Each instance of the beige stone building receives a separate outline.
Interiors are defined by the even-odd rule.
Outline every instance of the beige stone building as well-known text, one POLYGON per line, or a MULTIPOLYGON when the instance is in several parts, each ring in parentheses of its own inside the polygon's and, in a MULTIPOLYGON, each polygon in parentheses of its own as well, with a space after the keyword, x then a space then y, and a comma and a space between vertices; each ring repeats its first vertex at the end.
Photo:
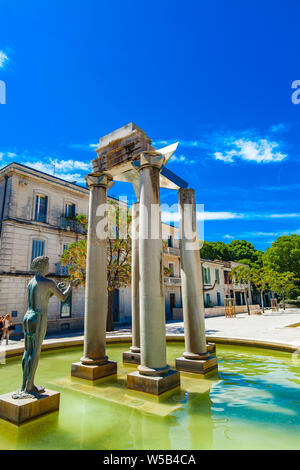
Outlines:
MULTIPOLYGON (((60 265, 60 258, 65 248, 71 243, 84 236, 82 226, 73 219, 76 214, 88 215, 89 190, 84 187, 44 173, 17 163, 13 163, 0 170, 0 315, 10 313, 16 326, 16 332, 22 333, 22 321, 27 305, 27 285, 32 275, 30 269, 32 258, 41 255, 49 256, 50 263, 50 277, 58 282, 66 277, 68 269, 60 265)), ((179 236, 179 228, 162 223, 162 235, 164 242, 164 264, 171 274, 165 277, 166 320, 182 318, 179 236)), ((49 310, 48 332, 83 328, 84 306, 84 289, 80 287, 73 291, 71 297, 63 304, 54 297, 50 299, 49 310)), ((230 295, 238 295, 242 304, 244 303, 243 295, 236 286, 232 287, 226 281, 226 272, 230 271, 232 264, 218 261, 203 260, 204 284, 211 287, 217 279, 214 289, 205 294, 204 300, 207 307, 224 305, 224 297, 230 295)), ((130 287, 115 290, 114 307, 114 320, 120 323, 131 323, 131 310, 130 287)))

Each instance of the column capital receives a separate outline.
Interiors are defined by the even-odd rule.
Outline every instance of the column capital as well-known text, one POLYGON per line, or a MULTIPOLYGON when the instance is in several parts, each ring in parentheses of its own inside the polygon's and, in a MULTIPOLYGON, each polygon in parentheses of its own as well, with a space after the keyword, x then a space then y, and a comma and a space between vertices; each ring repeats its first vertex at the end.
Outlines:
POLYGON ((108 190, 114 183, 113 184, 113 179, 111 175, 104 173, 91 173, 85 176, 86 183, 89 189, 93 187, 104 187, 108 190))
POLYGON ((147 166, 155 167, 161 169, 161 168, 165 163, 165 159, 164 155, 156 151, 144 151, 146 152, 141 152, 137 157, 132 163, 132 164, 138 171, 147 166))

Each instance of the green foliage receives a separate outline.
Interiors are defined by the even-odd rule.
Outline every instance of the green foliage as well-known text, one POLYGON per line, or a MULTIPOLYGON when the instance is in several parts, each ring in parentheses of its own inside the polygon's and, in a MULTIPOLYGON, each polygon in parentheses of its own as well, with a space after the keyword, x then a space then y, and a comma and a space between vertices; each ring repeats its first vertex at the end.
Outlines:
POLYGON ((236 261, 249 266, 258 268, 262 267, 262 259, 264 254, 262 251, 256 250, 252 244, 244 240, 234 240, 227 244, 219 241, 217 242, 204 242, 203 246, 200 251, 201 258, 206 259, 215 260, 232 261, 236 261))
MULTIPOLYGON (((117 288, 124 287, 130 283, 131 273, 131 239, 129 233, 127 238, 107 238, 107 250, 108 258, 107 262, 108 284, 108 290, 112 291, 117 288)), ((82 285, 85 285, 86 271, 87 241, 86 237, 69 245, 61 257, 61 262, 64 266, 68 265, 68 271, 71 279, 79 279, 82 285)), ((128 210, 110 202, 108 216, 109 234, 114 235, 120 233, 120 228, 119 224, 122 219, 127 223, 128 228, 131 222, 131 216, 128 210)), ((88 221, 86 216, 81 214, 76 217, 77 221, 87 229, 88 221)))
POLYGON ((276 241, 271 244, 271 247, 266 250, 263 260, 264 265, 270 269, 280 272, 293 272, 296 277, 300 278, 300 235, 292 234, 293 235, 279 237, 276 241))

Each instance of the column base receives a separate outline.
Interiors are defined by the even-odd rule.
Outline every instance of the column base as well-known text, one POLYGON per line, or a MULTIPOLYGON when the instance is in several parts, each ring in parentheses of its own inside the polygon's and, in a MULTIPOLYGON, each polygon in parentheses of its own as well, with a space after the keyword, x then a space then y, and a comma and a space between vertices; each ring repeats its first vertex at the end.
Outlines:
POLYGON ((141 375, 138 371, 131 373, 127 375, 127 387, 130 389, 135 390, 154 395, 159 395, 163 393, 176 387, 180 386, 180 373, 174 370, 170 370, 167 374, 163 376, 149 376, 141 375))
POLYGON ((180 371, 185 372, 204 375, 218 368, 217 362, 217 358, 214 356, 208 356, 208 359, 197 360, 187 359, 183 357, 177 358, 175 362, 175 368, 180 371))
POLYGON ((73 363, 71 367, 71 376, 80 378, 93 381, 104 377, 112 375, 117 374, 117 362, 109 361, 105 363, 100 365, 87 365, 80 363, 82 362, 73 363))
POLYGON ((207 343, 206 348, 207 346, 207 352, 211 354, 215 354, 216 352, 216 344, 214 343, 207 343))
POLYGON ((129 351, 127 351, 123 353, 123 363, 138 364, 140 364, 141 358, 141 353, 129 351))
POLYGON ((28 398, 16 399, 12 398, 12 392, 4 395, 0 395, 0 418, 7 420, 19 426, 24 422, 40 416, 50 412, 57 411, 59 408, 60 398, 60 394, 61 393, 47 389, 41 395, 36 398, 28 398))

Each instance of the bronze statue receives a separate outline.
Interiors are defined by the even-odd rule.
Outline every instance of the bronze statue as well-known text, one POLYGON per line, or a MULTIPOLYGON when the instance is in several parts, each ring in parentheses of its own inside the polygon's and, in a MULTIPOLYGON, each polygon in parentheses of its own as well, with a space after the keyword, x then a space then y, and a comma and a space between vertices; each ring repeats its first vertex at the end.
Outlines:
POLYGON ((44 387, 39 387, 34 384, 34 379, 40 356, 42 344, 47 330, 47 314, 49 299, 53 294, 63 302, 67 299, 73 287, 80 282, 74 279, 64 291, 59 289, 66 287, 66 283, 59 283, 58 285, 52 280, 45 277, 49 270, 49 258, 44 256, 39 256, 32 261, 32 269, 35 275, 28 284, 28 308, 23 320, 25 348, 22 361, 23 377, 22 387, 20 391, 16 392, 12 395, 14 399, 36 397, 45 391, 44 387))

